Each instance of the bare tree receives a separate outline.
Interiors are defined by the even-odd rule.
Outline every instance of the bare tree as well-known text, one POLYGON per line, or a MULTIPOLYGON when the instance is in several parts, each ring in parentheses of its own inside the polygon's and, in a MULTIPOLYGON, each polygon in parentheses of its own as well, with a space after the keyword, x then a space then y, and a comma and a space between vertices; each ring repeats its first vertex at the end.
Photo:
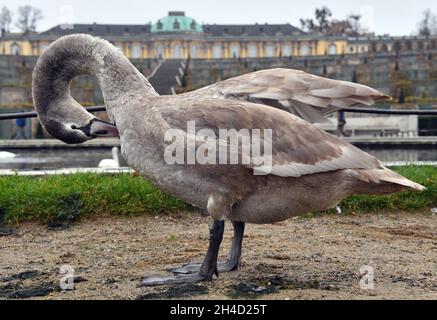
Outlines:
POLYGON ((328 30, 327 28, 326 34, 331 35, 343 35, 348 34, 348 36, 351 32, 352 27, 350 21, 348 20, 333 20, 330 24, 328 30))
POLYGON ((350 14, 347 19, 350 25, 351 29, 351 35, 356 36, 358 36, 362 34, 363 32, 360 21, 361 21, 362 16, 359 14, 350 14))
POLYGON ((333 15, 330 9, 326 7, 324 7, 315 10, 315 20, 311 19, 300 19, 301 26, 304 31, 311 32, 319 32, 323 33, 327 35, 340 35, 359 36, 368 33, 361 25, 361 15, 357 14, 351 14, 345 19, 330 19, 333 15))
POLYGON ((301 26, 304 31, 311 32, 325 32, 328 30, 331 23, 329 19, 332 15, 332 12, 327 7, 323 7, 315 10, 315 18, 316 22, 312 19, 300 19, 301 26))
POLYGON ((7 7, 2 7, 1 11, 0 12, 0 30, 8 32, 10 31, 10 26, 12 22, 12 18, 13 14, 7 7))
POLYGON ((18 16, 17 20, 16 25, 19 30, 24 33, 32 32, 36 31, 37 25, 39 21, 43 19, 42 11, 40 9, 27 5, 25 6, 20 6, 18 9, 18 16))
POLYGON ((421 21, 419 23, 418 28, 418 32, 420 36, 426 36, 426 37, 437 34, 437 16, 429 9, 428 9, 423 12, 423 16, 421 21))
POLYGON ((316 27, 316 25, 313 20, 314 19, 300 19, 301 26, 304 31, 311 32, 315 31, 316 27))
POLYGON ((315 14, 317 22, 318 20, 319 26, 319 31, 322 32, 326 32, 329 27, 330 23, 330 17, 332 17, 332 13, 330 9, 326 7, 323 7, 319 9, 316 9, 315 14))

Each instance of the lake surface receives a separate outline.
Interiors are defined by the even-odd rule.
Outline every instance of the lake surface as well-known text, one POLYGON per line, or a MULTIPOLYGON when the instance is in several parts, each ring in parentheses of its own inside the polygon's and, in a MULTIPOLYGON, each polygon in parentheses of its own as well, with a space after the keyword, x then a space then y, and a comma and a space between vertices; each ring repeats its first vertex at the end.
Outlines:
MULTIPOLYGON (((66 149, 50 150, 40 150, 42 151, 31 150, 15 151, 16 157, 11 159, 0 159, 0 169, 33 170, 71 168, 96 168, 103 159, 112 159, 112 151, 109 147, 108 149, 90 150, 83 149, 77 150, 66 149)), ((124 167, 128 165, 119 151, 120 166, 124 167)))
MULTIPOLYGON (((10 159, 0 159, 0 169, 31 170, 70 168, 93 168, 98 167, 99 163, 104 159, 112 159, 112 152, 111 148, 90 149, 26 149, 18 151, 14 151, 16 158, 10 159)), ((389 147, 378 145, 372 146, 364 146, 359 148, 375 156, 380 160, 384 162, 411 161, 437 161, 437 150, 436 145, 396 147, 391 146, 389 147)), ((124 167, 128 165, 119 152, 120 165, 124 167)))

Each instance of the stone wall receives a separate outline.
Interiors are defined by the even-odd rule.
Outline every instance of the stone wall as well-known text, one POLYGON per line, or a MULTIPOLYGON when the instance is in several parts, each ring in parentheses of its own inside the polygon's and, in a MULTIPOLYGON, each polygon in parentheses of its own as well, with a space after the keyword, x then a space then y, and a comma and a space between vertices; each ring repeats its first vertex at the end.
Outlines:
POLYGON ((355 79, 356 81, 376 88, 397 98, 400 93, 400 88, 404 89, 405 96, 428 98, 437 98, 437 51, 432 53, 416 54, 402 54, 398 56, 394 53, 386 53, 359 55, 303 57, 291 58, 251 59, 205 60, 192 60, 190 64, 189 83, 190 89, 201 87, 233 76, 257 70, 277 67, 299 69, 311 73, 341 80, 351 81, 355 79))
MULTIPOLYGON (((0 56, 0 109, 13 109, 32 108, 31 86, 32 76, 32 72, 37 60, 37 57, 13 56, 0 56)), ((89 76, 80 76, 73 81, 71 91, 76 100, 86 105, 95 105, 104 103, 101 92, 95 79, 89 76)), ((157 60, 147 59, 134 60, 133 63, 144 75, 148 76, 158 64, 157 60)))
MULTIPOLYGON (((278 67, 300 69, 315 74, 337 79, 350 81, 354 79, 358 82, 374 87, 397 98, 402 87, 406 96, 425 98, 437 98, 437 52, 415 54, 411 53, 407 54, 384 53, 360 55, 302 57, 290 58, 244 59, 207 60, 203 59, 193 59, 190 64, 187 90, 193 89, 216 82, 216 81, 252 71, 278 67)), ((31 108, 31 74, 36 61, 36 57, 6 56, 0 56, 0 108, 20 108, 24 105, 31 108)), ((72 87, 72 94, 80 102, 86 104, 99 104, 103 103, 101 92, 93 78, 86 76, 81 76, 74 80, 72 87)), ((134 65, 146 76, 157 66, 158 61, 149 59, 133 60, 134 65)))
MULTIPOLYGON (((258 70, 278 67, 300 69, 315 74, 337 79, 349 81, 355 80, 360 83, 372 86, 398 99, 402 88, 406 96, 419 100, 421 104, 437 105, 437 51, 420 54, 406 53, 397 54, 393 53, 383 53, 359 55, 326 56, 256 59, 232 59, 216 60, 194 59, 190 61, 186 80, 187 86, 180 91, 185 91, 195 89, 237 75, 258 70)), ((15 110, 32 109, 31 86, 32 71, 36 62, 37 58, 20 56, 0 56, 0 112, 15 110)), ((95 80, 88 76, 82 76, 75 79, 72 86, 72 93, 75 98, 84 105, 98 105, 103 103, 102 94, 95 80)), ((133 60, 134 65, 145 75, 149 75, 159 62, 152 59, 133 60)), ((8 130, 5 123, 0 122, 1 132, 0 138, 8 138, 13 123, 8 124, 8 130)), ((34 122, 34 133, 36 127, 34 122)))

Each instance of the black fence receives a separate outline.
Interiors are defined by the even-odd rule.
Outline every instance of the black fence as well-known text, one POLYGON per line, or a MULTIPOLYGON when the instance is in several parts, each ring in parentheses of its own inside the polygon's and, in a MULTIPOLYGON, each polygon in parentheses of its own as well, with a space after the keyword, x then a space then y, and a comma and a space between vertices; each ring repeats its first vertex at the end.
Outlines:
MULTIPOLYGON (((437 118, 433 117, 437 115, 437 110, 407 110, 368 108, 361 108, 358 107, 354 108, 346 108, 341 111, 348 113, 374 114, 385 115, 417 115, 422 117, 418 120, 423 124, 423 129, 419 131, 419 135, 426 136, 437 136, 437 118)), ((37 112, 20 112, 18 113, 10 113, 0 114, 0 120, 27 119, 33 118, 37 118, 37 112)), ((86 108, 87 111, 92 113, 97 112, 101 112, 106 111, 105 106, 95 106, 86 108)))
MULTIPOLYGON (((366 108, 346 108, 341 110, 344 112, 351 113, 378 114, 385 115, 408 115, 431 116, 437 116, 437 110, 398 110, 388 109, 366 108)), ((0 120, 7 120, 25 118, 37 118, 37 112, 21 112, 19 113, 12 113, 0 114, 0 120)), ((86 110, 92 113, 106 111, 106 108, 103 106, 87 107, 86 110)))

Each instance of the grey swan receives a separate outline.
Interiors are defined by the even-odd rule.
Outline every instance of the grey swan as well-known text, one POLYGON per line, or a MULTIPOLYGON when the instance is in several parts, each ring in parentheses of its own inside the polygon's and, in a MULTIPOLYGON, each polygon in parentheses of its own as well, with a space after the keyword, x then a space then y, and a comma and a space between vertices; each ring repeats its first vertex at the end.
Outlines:
MULTIPOLYGON (((386 98, 384 94, 365 86, 313 76, 300 71, 281 69, 262 71, 235 78, 190 93, 173 96, 159 96, 146 79, 121 52, 107 41, 86 35, 72 35, 57 39, 39 59, 33 72, 33 99, 40 121, 53 136, 67 143, 81 143, 97 137, 119 135, 122 153, 128 164, 161 189, 207 212, 213 221, 210 230, 209 248, 202 264, 191 264, 170 270, 175 274, 165 277, 155 276, 143 278, 142 284, 146 286, 211 281, 217 273, 239 269, 245 223, 266 224, 278 222, 306 213, 333 208, 343 199, 353 194, 386 194, 409 189, 421 191, 424 187, 403 177, 387 168, 377 159, 346 142, 321 130, 310 123, 290 113, 294 112, 309 120, 346 106, 358 103, 371 104, 374 100, 386 98), (272 163, 268 170, 251 162, 228 165, 214 164, 168 164, 164 155, 170 142, 164 138, 169 129, 179 129, 185 133, 184 142, 192 139, 186 131, 188 121, 195 121, 197 130, 209 129, 215 132, 222 129, 272 129, 272 163), (115 125, 97 119, 72 98, 69 87, 72 79, 82 73, 96 77, 102 90, 109 117, 115 125), (232 221, 234 228, 234 237, 228 260, 224 262, 217 261, 226 221, 232 221)), ((222 142, 213 139, 212 143, 222 142)), ((268 140, 264 134, 264 143, 268 140)))

